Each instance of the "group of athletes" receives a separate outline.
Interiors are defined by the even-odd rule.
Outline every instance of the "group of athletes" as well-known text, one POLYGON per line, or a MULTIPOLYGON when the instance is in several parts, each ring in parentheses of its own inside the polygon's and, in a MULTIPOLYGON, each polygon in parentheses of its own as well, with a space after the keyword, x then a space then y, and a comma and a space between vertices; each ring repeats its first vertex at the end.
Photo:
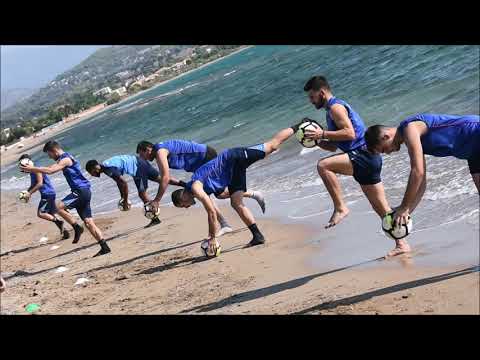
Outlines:
MULTIPOLYGON (((326 78, 322 76, 314 76, 305 83, 304 89, 315 108, 326 110, 326 126, 306 131, 305 138, 314 139, 318 147, 331 152, 342 151, 317 161, 317 170, 333 202, 333 212, 325 228, 330 228, 338 224, 349 214, 337 176, 339 174, 352 176, 359 185, 373 208, 380 218, 394 211, 394 224, 406 224, 411 214, 420 202, 426 187, 426 171, 425 154, 440 157, 451 156, 468 161, 469 170, 480 194, 480 116, 473 115, 416 114, 402 121, 397 128, 375 125, 367 129, 360 115, 346 102, 335 97, 326 78), (381 179, 382 154, 400 150, 402 143, 407 147, 411 168, 405 194, 400 205, 393 209, 389 206, 381 179)), ((169 185, 179 186, 170 196, 175 207, 187 208, 200 201, 208 214, 208 243, 210 252, 215 254, 219 248, 218 237, 233 230, 218 208, 214 199, 230 199, 231 205, 251 232, 252 238, 248 245, 253 246, 265 243, 265 237, 257 226, 254 216, 244 202, 244 198, 254 199, 265 213, 265 201, 261 191, 247 191, 246 176, 247 168, 275 151, 296 132, 305 119, 276 133, 269 141, 252 146, 229 148, 218 154, 216 150, 208 145, 182 140, 169 140, 156 143, 145 141, 138 143, 135 155, 117 155, 103 161, 89 160, 85 167, 87 172, 97 178, 103 174, 111 178, 117 185, 121 196, 123 210, 129 211, 127 176, 132 176, 143 204, 149 204, 155 213, 169 185), (170 169, 180 169, 192 174, 190 181, 184 182, 171 176, 170 169), (153 199, 149 198, 147 191, 149 181, 158 183, 158 191, 153 199), (152 164, 155 160, 158 170, 152 164)), ((73 244, 78 242, 84 230, 68 210, 75 209, 86 227, 99 244, 100 250, 94 256, 109 254, 111 250, 93 219, 91 208, 91 183, 83 174, 79 162, 55 141, 48 141, 42 149, 55 163, 46 167, 20 166, 21 170, 31 174, 31 185, 28 190, 29 196, 36 191, 40 192, 41 198, 38 209, 38 216, 55 224, 65 240, 70 236, 64 227, 64 220, 73 228, 73 244), (48 175, 62 171, 71 190, 70 194, 60 201, 56 201, 55 191, 48 175)), ((396 241, 395 248, 385 256, 394 256, 410 251, 410 247, 405 238, 396 241)), ((153 218, 147 227, 160 224, 158 216, 153 218)), ((26 153, 21 159, 30 157, 26 153)))

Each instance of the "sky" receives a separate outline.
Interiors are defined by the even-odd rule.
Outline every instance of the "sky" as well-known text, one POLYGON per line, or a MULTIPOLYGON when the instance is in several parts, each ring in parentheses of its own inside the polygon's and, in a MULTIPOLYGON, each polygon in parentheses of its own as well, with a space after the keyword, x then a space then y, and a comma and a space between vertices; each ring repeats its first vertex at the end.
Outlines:
POLYGON ((1 89, 25 88, 36 89, 46 85, 58 75, 76 65, 86 58, 102 46, 88 45, 79 46, 77 45, 51 45, 47 46, 35 45, 17 45, 13 46, 0 46, 1 59, 1 89))

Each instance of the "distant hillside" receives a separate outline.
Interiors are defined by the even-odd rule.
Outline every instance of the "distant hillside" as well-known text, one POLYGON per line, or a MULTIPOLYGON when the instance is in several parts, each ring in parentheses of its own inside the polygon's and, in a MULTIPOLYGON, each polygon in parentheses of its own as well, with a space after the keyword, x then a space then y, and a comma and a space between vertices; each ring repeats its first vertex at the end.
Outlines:
POLYGON ((51 108, 64 103, 67 99, 71 98, 76 94, 84 93, 86 91, 94 91, 108 85, 113 88, 122 86, 127 78, 142 74, 147 76, 163 65, 175 62, 176 58, 188 56, 188 52, 194 46, 184 45, 173 46, 169 45, 143 45, 139 46, 114 46, 99 49, 85 60, 71 69, 58 76, 46 86, 36 92, 26 100, 21 101, 13 106, 2 108, 2 127, 10 127, 29 119, 39 117, 47 113, 51 108))
POLYGON ((9 107, 26 98, 32 95, 37 89, 14 88, 16 89, 1 89, 1 100, 0 107, 2 112, 9 107))

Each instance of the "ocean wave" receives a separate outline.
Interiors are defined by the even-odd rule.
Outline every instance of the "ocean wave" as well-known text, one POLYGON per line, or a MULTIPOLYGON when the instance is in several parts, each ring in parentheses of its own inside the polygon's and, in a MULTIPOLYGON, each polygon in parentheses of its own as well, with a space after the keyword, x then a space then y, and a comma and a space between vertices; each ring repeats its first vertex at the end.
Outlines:
POLYGON ((233 70, 233 71, 227 73, 222 76, 226 77, 232 74, 236 73, 237 70, 233 70))

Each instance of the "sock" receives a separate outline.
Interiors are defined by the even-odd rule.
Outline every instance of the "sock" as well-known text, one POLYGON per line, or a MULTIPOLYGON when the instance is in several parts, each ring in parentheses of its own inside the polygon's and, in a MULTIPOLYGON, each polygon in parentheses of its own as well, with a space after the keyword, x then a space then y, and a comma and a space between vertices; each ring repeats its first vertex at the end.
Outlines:
POLYGON ((254 238, 259 237, 263 238, 263 236, 262 234, 255 223, 249 226, 248 227, 252 233, 252 234, 254 238))
POLYGON ((77 223, 73 224, 72 226, 75 232, 79 231, 81 228, 81 226, 77 223))
POLYGON ((63 224, 63 221, 60 220, 55 218, 53 221, 58 228, 61 229, 63 224))
POLYGON ((102 250, 110 250, 110 249, 107 244, 105 240, 103 238, 100 242, 99 240, 99 244, 102 250))
POLYGON ((221 228, 228 227, 230 227, 227 221, 225 221, 227 220, 223 218, 219 218, 219 222, 221 226, 221 228))

